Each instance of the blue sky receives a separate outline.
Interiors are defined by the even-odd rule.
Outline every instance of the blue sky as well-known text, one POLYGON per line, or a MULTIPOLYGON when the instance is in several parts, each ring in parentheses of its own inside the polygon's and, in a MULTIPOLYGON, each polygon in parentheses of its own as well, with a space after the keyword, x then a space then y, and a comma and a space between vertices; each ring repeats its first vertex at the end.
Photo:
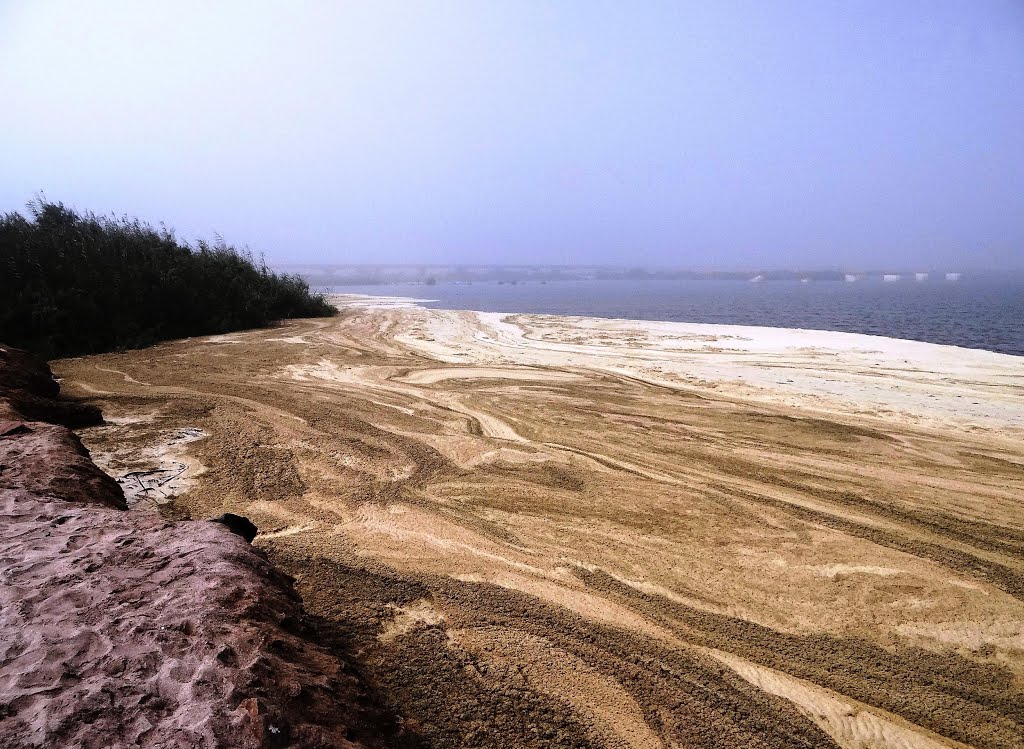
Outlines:
POLYGON ((271 262, 466 262, 609 263, 719 267, 1024 267, 1024 2, 927 2, 368 2, 362 3, 0 2, 0 210, 20 210, 37 191, 80 208, 164 220, 186 238, 218 232, 228 241, 264 251, 271 262))

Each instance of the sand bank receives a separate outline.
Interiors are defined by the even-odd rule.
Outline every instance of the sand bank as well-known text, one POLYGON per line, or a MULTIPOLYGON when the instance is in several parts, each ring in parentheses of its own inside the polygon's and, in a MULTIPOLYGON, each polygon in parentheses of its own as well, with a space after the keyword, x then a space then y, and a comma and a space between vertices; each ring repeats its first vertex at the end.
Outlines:
POLYGON ((1024 446, 1024 359, 944 346, 829 332, 431 310, 408 300, 346 297, 338 319, 291 322, 277 330, 233 333, 231 345, 201 340, 174 342, 141 351, 57 363, 69 391, 89 394, 119 422, 83 435, 93 449, 112 455, 128 446, 138 454, 174 429, 198 428, 209 436, 183 447, 203 469, 176 502, 177 511, 208 515, 230 510, 251 517, 265 533, 255 541, 298 578, 305 603, 347 636, 372 682, 421 730, 429 746, 668 746, 1017 747, 1024 745, 1024 446))
MULTIPOLYGON (((825 412, 893 418, 920 425, 953 425, 968 429, 981 427, 1024 435, 1024 358, 974 349, 875 336, 829 331, 597 318, 430 310, 421 314, 397 340, 436 359, 461 364, 508 364, 562 368, 577 367, 625 375, 668 387, 715 388, 719 394, 825 412)), ((418 299, 337 295, 331 299, 341 308, 405 308, 413 315, 418 299)))

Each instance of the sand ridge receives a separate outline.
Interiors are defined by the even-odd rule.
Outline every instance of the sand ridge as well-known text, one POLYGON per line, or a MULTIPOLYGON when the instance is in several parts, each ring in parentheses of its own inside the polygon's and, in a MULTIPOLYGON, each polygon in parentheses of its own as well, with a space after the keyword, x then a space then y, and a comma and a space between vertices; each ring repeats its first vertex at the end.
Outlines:
POLYGON ((184 340, 140 351, 56 363, 66 385, 124 421, 82 435, 94 450, 155 441, 168 430, 194 426, 210 436, 184 447, 205 470, 175 502, 181 513, 242 512, 267 532, 256 541, 298 579, 306 604, 337 627, 377 685, 436 746, 646 746, 812 746, 1023 746, 1024 497, 1024 358, 850 334, 433 310, 409 300, 347 297, 338 319, 290 322, 278 331, 233 333, 231 347, 184 340), (131 421, 131 414, 156 414, 151 421, 131 421))

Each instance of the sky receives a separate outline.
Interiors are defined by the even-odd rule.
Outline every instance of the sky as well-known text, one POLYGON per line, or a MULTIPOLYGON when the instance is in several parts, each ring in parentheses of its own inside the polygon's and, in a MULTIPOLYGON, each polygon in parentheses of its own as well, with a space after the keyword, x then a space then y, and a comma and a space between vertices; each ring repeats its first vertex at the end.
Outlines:
POLYGON ((661 2, 478 0, 462 2, 137 2, 0 0, 0 211, 20 211, 38 193, 86 211, 133 215, 174 227, 183 239, 219 234, 229 243, 249 246, 273 263, 512 263, 665 265, 699 268, 1024 268, 1024 2, 1020 0, 661 2))

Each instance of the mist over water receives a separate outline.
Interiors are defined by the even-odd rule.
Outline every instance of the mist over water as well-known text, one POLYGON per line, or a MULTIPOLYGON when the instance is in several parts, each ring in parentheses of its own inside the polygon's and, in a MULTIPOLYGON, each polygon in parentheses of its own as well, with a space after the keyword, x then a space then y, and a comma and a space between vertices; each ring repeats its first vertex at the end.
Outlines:
POLYGON ((422 304, 429 307, 499 312, 513 312, 830 330, 884 336, 983 349, 1024 357, 1024 276, 997 276, 964 278, 958 282, 902 280, 893 284, 871 279, 854 282, 769 282, 662 280, 586 280, 501 284, 493 282, 383 285, 331 287, 335 292, 411 297, 434 300, 422 304))

